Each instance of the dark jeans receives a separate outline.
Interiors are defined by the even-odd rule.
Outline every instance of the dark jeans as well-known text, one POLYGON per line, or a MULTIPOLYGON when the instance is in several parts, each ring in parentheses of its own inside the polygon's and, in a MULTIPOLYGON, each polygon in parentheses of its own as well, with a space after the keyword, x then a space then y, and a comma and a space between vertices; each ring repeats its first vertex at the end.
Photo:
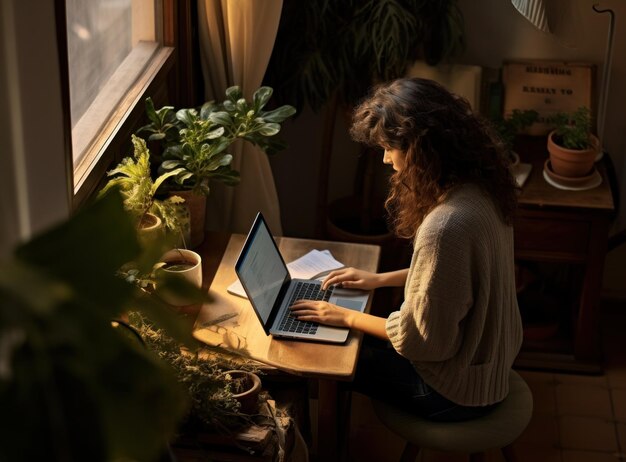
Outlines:
POLYGON ((425 383, 409 361, 397 353, 390 343, 366 337, 359 359, 355 376, 350 388, 378 400, 393 404, 430 420, 444 422, 464 421, 484 416, 496 407, 498 403, 491 405, 478 407, 462 406, 451 401, 442 396, 425 383))

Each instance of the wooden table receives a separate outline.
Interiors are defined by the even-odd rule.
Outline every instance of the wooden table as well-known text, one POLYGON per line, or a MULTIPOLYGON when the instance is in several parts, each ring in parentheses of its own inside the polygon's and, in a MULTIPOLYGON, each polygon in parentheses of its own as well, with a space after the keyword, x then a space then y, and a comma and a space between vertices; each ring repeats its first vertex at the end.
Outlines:
POLYGON ((571 329, 565 342, 548 342, 543 346, 525 344, 517 362, 519 366, 554 370, 584 372, 601 372, 601 362, 599 331, 599 316, 602 275, 610 222, 614 209, 611 189, 602 160, 595 165, 602 176, 601 186, 585 191, 573 191, 558 189, 546 182, 543 177, 543 165, 548 156, 544 137, 526 137, 517 148, 523 161, 532 163, 531 174, 523 188, 519 203, 519 210, 514 224, 515 234, 515 257, 519 261, 562 263, 580 268, 582 272, 580 292, 570 309, 571 329))
MULTIPOLYGON (((244 235, 234 234, 227 239, 224 235, 208 235, 206 240, 197 250, 203 258, 204 284, 207 288, 212 301, 204 305, 197 317, 193 335, 199 340, 209 345, 219 345, 288 373, 316 380, 318 384, 318 411, 317 415, 318 457, 321 461, 334 460, 339 456, 338 423, 339 408, 338 381, 350 381, 353 377, 362 339, 362 333, 351 332, 345 344, 340 345, 277 339, 266 335, 248 300, 228 293, 226 289, 236 278, 234 265, 245 239, 244 235), (235 315, 212 326, 218 320, 235 315), (223 247, 223 255, 218 255, 223 247)), ((289 262, 313 249, 329 250, 336 259, 346 265, 376 272, 381 248, 373 245, 277 237, 276 241, 285 261, 289 262)), ((371 298, 366 310, 370 310, 371 298)))

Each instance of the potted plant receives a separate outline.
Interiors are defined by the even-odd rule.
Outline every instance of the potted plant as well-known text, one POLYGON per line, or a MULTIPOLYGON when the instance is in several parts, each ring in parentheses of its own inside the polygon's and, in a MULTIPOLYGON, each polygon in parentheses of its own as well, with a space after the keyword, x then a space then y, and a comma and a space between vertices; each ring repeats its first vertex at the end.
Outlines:
POLYGON ((175 169, 162 174, 153 181, 152 177, 150 159, 150 153, 144 140, 132 134, 132 142, 134 149, 133 156, 125 158, 113 169, 106 173, 111 177, 98 196, 104 196, 111 188, 119 188, 124 198, 124 207, 134 219, 142 241, 146 245, 152 243, 166 230, 178 237, 184 242, 184 234, 189 225, 185 215, 187 210, 182 207, 183 199, 178 196, 172 196, 162 199, 157 199, 157 192, 167 179, 180 173, 183 169, 175 169))
POLYGON ((233 392, 233 398, 239 402, 241 411, 246 414, 254 414, 258 409, 258 401, 262 386, 260 377, 256 373, 245 370, 233 369, 235 370, 228 370, 224 373, 224 377, 233 392))
POLYGON ((231 186, 238 184, 240 180, 239 173, 231 167, 233 156, 226 150, 235 140, 241 139, 257 146, 269 156, 285 148, 284 142, 274 138, 280 131, 282 122, 295 113, 295 108, 286 104, 270 111, 264 109, 274 91, 269 87, 262 87, 255 91, 251 103, 244 99, 240 87, 234 86, 226 89, 226 98, 221 104, 210 100, 199 109, 185 108, 174 111, 173 106, 165 106, 157 110, 149 97, 146 101, 146 112, 150 123, 140 129, 138 133, 147 133, 149 141, 158 142, 162 150, 162 159, 158 167, 159 172, 168 174, 168 188, 184 198, 191 211, 191 248, 196 246, 203 240, 206 203, 206 197, 210 192, 210 181, 219 181, 231 186))
POLYGON ((549 155, 549 168, 557 175, 568 178, 578 178, 588 176, 592 171, 600 146, 599 140, 591 132, 591 118, 589 108, 580 106, 576 111, 569 113, 559 112, 549 119, 555 125, 555 129, 549 133, 547 144, 549 155))
POLYGON ((181 348, 181 343, 156 326, 148 318, 137 312, 130 312, 128 321, 138 332, 150 350, 155 352, 162 360, 173 368, 179 382, 186 390, 191 404, 183 422, 183 427, 187 427, 190 431, 203 430, 227 433, 243 425, 250 424, 253 416, 257 413, 259 394, 261 390, 261 381, 257 373, 258 369, 255 362, 233 354, 218 347, 201 346, 197 344, 181 348))
POLYGON ((266 75, 266 82, 274 87, 279 101, 294 102, 298 110, 307 104, 316 112, 335 98, 349 108, 362 97, 373 83, 394 79, 405 75, 409 65, 421 58, 433 66, 451 56, 463 48, 463 18, 456 0, 443 0, 436 2, 428 0, 365 0, 357 2, 329 2, 325 0, 312 0, 305 2, 285 2, 274 47, 266 75))
POLYGON ((508 118, 500 117, 493 120, 493 124, 503 143, 510 160, 511 169, 520 163, 519 155, 514 151, 514 144, 517 135, 524 132, 525 129, 529 127, 538 120, 538 112, 534 110, 524 110, 514 109, 508 118))
POLYGON ((189 405, 188 395, 168 366, 149 351, 136 345, 111 325, 111 319, 130 306, 153 319, 180 343, 191 344, 190 330, 157 297, 149 297, 115 275, 116 270, 130 260, 137 262, 139 268, 149 268, 155 263, 143 251, 137 240, 136 227, 124 207, 121 195, 113 190, 77 212, 69 220, 17 247, 13 255, 0 261, 0 336, 3 346, 0 350, 0 426, 1 431, 0 460, 80 460, 87 456, 94 461, 125 460, 157 460, 174 434, 189 405))

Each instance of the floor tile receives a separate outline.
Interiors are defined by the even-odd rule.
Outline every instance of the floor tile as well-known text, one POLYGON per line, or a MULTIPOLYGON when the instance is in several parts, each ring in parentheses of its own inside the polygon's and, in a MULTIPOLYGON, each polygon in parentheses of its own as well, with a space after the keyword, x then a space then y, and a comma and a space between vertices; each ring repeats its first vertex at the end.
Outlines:
POLYGON ((554 383, 554 374, 547 372, 536 371, 518 370, 517 372, 522 376, 527 383, 539 382, 546 383, 544 382, 554 383))
POLYGON ((612 388, 611 393, 612 400, 615 419, 620 422, 626 423, 626 388, 612 388))
POLYGON ((562 453, 562 458, 563 462, 619 462, 619 457, 615 454, 599 452, 583 451, 578 451, 564 450, 562 453))
POLYGON ((625 366, 618 368, 607 367, 606 374, 607 380, 609 387, 614 388, 626 388, 626 364, 625 366))
POLYGON ((608 388, 600 386, 577 383, 565 383, 556 385, 556 399, 557 411, 559 415, 568 415, 605 418, 609 420, 613 418, 613 412, 611 404, 611 398, 608 388))
POLYGON ((534 446, 551 447, 559 447, 560 439, 558 424, 558 417, 550 415, 534 414, 531 419, 527 427, 517 440, 517 443, 525 444, 534 446))
POLYGON ((565 449, 578 449, 591 451, 614 452, 618 452, 618 447, 616 437, 615 427, 612 421, 603 419, 585 417, 569 416, 559 417, 559 423, 561 447, 565 449))
POLYGON ((608 386, 607 378, 605 374, 601 375, 592 375, 574 374, 555 373, 553 376, 557 384, 576 384, 592 386, 608 386))
POLYGON ((546 462, 562 462, 560 449, 555 447, 538 447, 530 445, 516 443, 514 446, 515 453, 519 461, 546 462))
POLYGON ((538 414, 546 414, 555 415, 557 414, 556 395, 556 384, 553 382, 543 382, 529 381, 528 384, 533 396, 533 413, 538 414))

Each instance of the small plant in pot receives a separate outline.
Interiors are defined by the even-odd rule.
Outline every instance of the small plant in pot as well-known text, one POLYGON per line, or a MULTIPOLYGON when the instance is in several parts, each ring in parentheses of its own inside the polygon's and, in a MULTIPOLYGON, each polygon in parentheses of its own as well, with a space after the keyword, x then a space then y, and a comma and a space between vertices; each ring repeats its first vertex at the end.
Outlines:
POLYGON ((252 418, 258 411, 258 403, 261 381, 258 375, 259 370, 255 362, 233 354, 221 348, 204 346, 197 344, 181 349, 181 344, 164 331, 153 324, 148 318, 137 312, 130 312, 128 321, 139 333, 145 342, 149 350, 153 351, 174 370, 178 380, 188 392, 191 405, 184 424, 195 429, 202 428, 215 431, 228 433, 241 426, 252 422, 252 418))
POLYGON ((187 211, 182 205, 185 201, 177 196, 170 196, 163 199, 157 199, 157 191, 166 179, 179 173, 180 169, 164 173, 153 181, 151 176, 150 153, 144 140, 133 134, 134 155, 125 159, 114 169, 107 173, 111 178, 99 194, 106 195, 111 188, 118 188, 124 197, 124 207, 137 224, 140 241, 145 249, 159 259, 149 274, 141 274, 133 262, 124 265, 120 271, 121 276, 148 292, 155 292, 164 302, 177 307, 196 304, 200 301, 197 297, 190 297, 176 293, 176 287, 171 288, 171 281, 183 280, 201 290, 202 280, 201 256, 191 250, 177 248, 171 249, 172 245, 185 245, 189 225, 187 211), (170 284, 163 284, 162 271, 169 276, 170 284), (143 226, 150 221, 153 226, 147 227, 143 226))
POLYGON ((157 192, 167 179, 180 173, 181 168, 164 173, 153 181, 151 174, 150 153, 143 139, 133 135, 132 140, 134 151, 133 156, 124 158, 115 168, 106 174, 111 177, 99 194, 99 198, 105 195, 110 189, 115 188, 119 189, 124 199, 124 207, 133 218, 136 224, 142 244, 149 246, 157 242, 162 235, 169 232, 184 242, 185 215, 186 210, 182 205, 184 201, 181 197, 171 196, 164 199, 157 199, 157 192))
POLYGON ((547 148, 549 152, 549 168, 554 174, 568 178, 576 178, 585 177, 592 173, 595 160, 597 156, 600 146, 599 140, 591 132, 591 116, 588 107, 581 107, 571 113, 559 112, 549 119, 556 127, 548 136, 547 148))
POLYGON ((514 145, 517 135, 523 133, 525 129, 537 121, 538 117, 538 112, 534 110, 524 110, 514 109, 508 118, 500 117, 492 121, 493 125, 500 137, 506 149, 507 154, 509 158, 511 168, 520 163, 519 155, 514 150, 514 145))
POLYGON ((271 87, 262 87, 255 91, 251 102, 246 101, 239 87, 235 86, 226 89, 226 99, 221 103, 210 101, 198 108, 185 108, 175 111, 173 106, 165 106, 157 110, 149 97, 146 101, 146 113, 151 123, 139 129, 139 133, 147 133, 149 141, 159 143, 162 153, 162 160, 158 167, 159 172, 170 174, 167 186, 169 190, 184 198, 191 211, 191 248, 201 243, 204 236, 206 197, 210 194, 210 181, 218 181, 230 186, 238 185, 240 179, 239 172, 233 169, 231 165, 234 156, 226 151, 237 138, 252 143, 269 155, 279 152, 286 146, 283 142, 274 138, 280 131, 282 122, 295 113, 295 108, 286 104, 270 111, 264 110, 273 92, 271 87))

